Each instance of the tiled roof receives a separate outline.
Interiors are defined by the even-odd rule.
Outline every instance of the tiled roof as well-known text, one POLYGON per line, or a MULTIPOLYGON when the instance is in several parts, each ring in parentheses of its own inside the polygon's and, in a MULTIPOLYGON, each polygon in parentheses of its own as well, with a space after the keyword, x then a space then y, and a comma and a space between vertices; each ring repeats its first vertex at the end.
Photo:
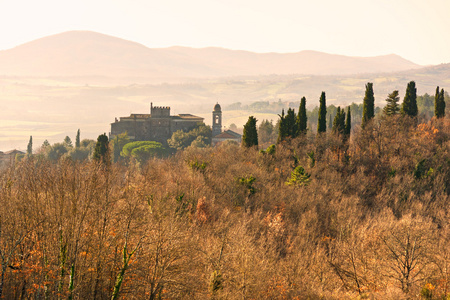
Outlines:
POLYGON ((190 114, 179 114, 175 116, 170 117, 172 118, 189 119, 199 119, 203 120, 205 118, 200 117, 190 114))
POLYGON ((26 153, 15 149, 13 150, 11 150, 3 153, 6 155, 13 154, 21 153, 19 154, 24 154, 26 153))
POLYGON ((224 139, 240 139, 241 137, 241 135, 230 130, 226 130, 220 134, 213 137, 213 138, 224 139))
POLYGON ((225 132, 236 137, 237 138, 241 138, 242 135, 233 131, 229 130, 225 130, 227 131, 223 131, 225 132))
POLYGON ((236 137, 226 132, 222 132, 222 133, 213 137, 215 139, 235 139, 236 137))

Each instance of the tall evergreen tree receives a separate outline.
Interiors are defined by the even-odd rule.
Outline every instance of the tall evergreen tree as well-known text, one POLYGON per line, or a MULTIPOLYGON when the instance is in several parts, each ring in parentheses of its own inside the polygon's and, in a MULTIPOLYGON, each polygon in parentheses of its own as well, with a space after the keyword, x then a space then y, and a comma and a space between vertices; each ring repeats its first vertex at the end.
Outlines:
POLYGON ((248 147, 258 146, 258 138, 256 125, 257 119, 252 116, 250 116, 247 122, 244 126, 243 133, 242 142, 242 146, 245 147, 250 148, 248 147))
POLYGON ((417 92, 414 81, 412 81, 408 83, 405 96, 402 105, 401 112, 403 115, 407 115, 411 117, 416 117, 418 113, 417 102, 417 92))
POLYGON ((282 113, 278 116, 280 117, 278 129, 278 134, 277 143, 280 143, 285 140, 285 139, 288 135, 287 131, 285 118, 284 109, 282 109, 282 113))
POLYGON ((386 99, 387 104, 386 105, 383 109, 384 114, 388 116, 390 116, 395 115, 399 113, 400 109, 398 102, 400 98, 399 99, 399 94, 398 90, 395 90, 391 93, 390 93, 386 99))
POLYGON ((333 122, 333 126, 332 128, 333 132, 337 133, 342 134, 345 132, 345 115, 344 109, 341 110, 339 106, 337 109, 337 112, 333 122))
POLYGON ((445 94, 444 89, 441 89, 440 94, 440 101, 441 107, 440 105, 441 111, 442 118, 443 117, 445 117, 445 110, 446 106, 445 99, 445 94))
POLYGON ((369 82, 366 85, 365 96, 363 102, 363 110, 362 123, 362 127, 364 127, 374 116, 375 107, 374 104, 375 102, 373 88, 373 83, 369 82))
POLYGON ((441 118, 445 116, 445 105, 446 107, 444 96, 444 90, 443 88, 440 92, 439 89, 439 85, 436 90, 435 99, 435 114, 436 118, 441 118))
POLYGON ((298 116, 297 117, 297 121, 298 135, 303 134, 305 134, 307 130, 307 120, 306 103, 306 99, 307 98, 303 97, 301 99, 298 116))
POLYGON ((75 144, 75 148, 80 148, 81 144, 80 143, 80 129, 78 129, 77 132, 75 144))
POLYGON ((93 157, 94 160, 104 162, 102 163, 107 164, 110 162, 109 157, 109 142, 108 138, 105 133, 103 134, 98 136, 97 142, 94 150, 93 157))
POLYGON ((347 116, 345 124, 344 132, 345 136, 349 137, 351 132, 351 111, 350 106, 348 106, 347 111, 347 116))
POLYGON ((297 136, 298 132, 296 124, 296 117, 294 109, 290 108, 289 108, 285 117, 285 124, 287 132, 287 136, 291 138, 295 138, 297 136))
POLYGON ((325 92, 322 92, 320 99, 320 102, 318 116, 318 133, 322 133, 326 132, 326 116, 327 112, 326 105, 326 97, 325 92))
POLYGON ((30 156, 32 155, 32 136, 30 136, 29 142, 27 146, 27 155, 30 156))

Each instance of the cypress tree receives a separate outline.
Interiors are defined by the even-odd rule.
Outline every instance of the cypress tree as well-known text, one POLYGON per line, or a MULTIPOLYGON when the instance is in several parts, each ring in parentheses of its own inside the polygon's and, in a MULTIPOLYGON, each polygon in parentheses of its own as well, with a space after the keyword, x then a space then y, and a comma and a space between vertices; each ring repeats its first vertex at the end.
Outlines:
POLYGON ((340 107, 337 107, 336 115, 335 116, 332 124, 332 128, 333 132, 334 132, 338 131, 339 123, 340 111, 340 107))
POLYGON ((440 101, 441 107, 440 105, 441 111, 442 118, 443 117, 445 117, 445 110, 446 106, 445 99, 445 94, 444 89, 441 89, 440 96, 440 101))
POLYGON ((305 134, 307 130, 307 123, 306 104, 306 99, 307 98, 303 97, 301 99, 298 116, 297 117, 297 121, 298 135, 303 134, 305 134))
POLYGON ((32 155, 32 136, 30 136, 29 142, 27 146, 27 155, 30 156, 32 155))
POLYGON ((94 160, 104 162, 102 163, 107 164, 109 161, 108 157, 109 149, 109 143, 108 138, 105 133, 103 134, 98 136, 97 142, 94 150, 93 157, 94 160))
POLYGON ((298 132, 296 124, 296 117, 294 109, 289 108, 285 117, 285 127, 287 132, 287 136, 293 138, 295 138, 296 137, 298 132))
POLYGON ((242 146, 245 147, 250 148, 248 147, 258 146, 258 139, 256 125, 257 119, 252 116, 250 116, 247 122, 244 126, 242 141, 242 146))
POLYGON ((403 115, 407 115, 411 117, 416 117, 418 113, 417 102, 417 94, 416 96, 417 91, 415 85, 415 83, 416 82, 412 81, 408 83, 405 96, 402 105, 401 112, 403 115))
POLYGON ((347 116, 345 124, 344 133, 347 137, 350 136, 351 130, 351 112, 350 105, 347 110, 347 116))
POLYGON ((298 129, 297 125, 295 112, 293 109, 289 108, 286 115, 284 113, 284 109, 282 110, 282 114, 280 115, 279 132, 277 143, 284 141, 287 137, 294 138, 298 135, 298 129))
POLYGON ((343 134, 345 131, 345 114, 344 109, 341 110, 339 106, 337 109, 337 112, 333 122, 333 126, 332 128, 333 132, 343 134))
POLYGON ((364 127, 374 116, 374 101, 375 103, 373 88, 373 83, 369 82, 366 85, 365 96, 363 102, 363 110, 362 123, 362 127, 364 127))
POLYGON ((444 94, 444 90, 443 88, 440 92, 439 89, 439 85, 436 90, 435 99, 435 114, 436 118, 441 118, 445 116, 445 103, 444 94))
POLYGON ((391 93, 390 93, 386 99, 387 104, 386 105, 383 109, 384 114, 388 116, 390 116, 398 114, 400 110, 400 108, 398 104, 399 98, 398 94, 399 94, 398 90, 395 90, 391 93))
POLYGON ((440 93, 439 86, 437 86, 435 96, 435 100, 434 104, 435 108, 435 116, 436 118, 440 118, 441 117, 440 102, 440 93))
POLYGON ((320 99, 320 102, 318 116, 318 133, 322 133, 326 132, 326 115, 327 111, 326 106, 326 99, 325 92, 322 92, 320 99))
POLYGON ((75 148, 80 148, 80 129, 78 129, 77 132, 75 144, 75 148))
POLYGON ((279 123, 278 134, 277 143, 281 143, 287 136, 287 132, 285 122, 286 122, 285 119, 284 109, 282 109, 282 114, 278 116, 280 117, 279 123))

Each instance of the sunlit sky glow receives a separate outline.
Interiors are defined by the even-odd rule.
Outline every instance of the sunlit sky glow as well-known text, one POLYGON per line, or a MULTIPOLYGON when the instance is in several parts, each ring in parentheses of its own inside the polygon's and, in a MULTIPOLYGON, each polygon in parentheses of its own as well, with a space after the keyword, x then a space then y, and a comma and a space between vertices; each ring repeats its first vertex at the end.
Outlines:
POLYGON ((421 65, 450 63, 450 0, 313 0, 226 0, 166 0, 162 1, 150 0, 80 0, 76 1, 54 0, 26 1, 16 0, 12 1, 0 0, 0 50, 8 49, 29 41, 49 35, 71 30, 90 30, 134 41, 152 48, 175 46, 204 47, 213 46, 259 52, 297 52, 303 50, 312 50, 352 56, 374 56, 394 53, 421 65))

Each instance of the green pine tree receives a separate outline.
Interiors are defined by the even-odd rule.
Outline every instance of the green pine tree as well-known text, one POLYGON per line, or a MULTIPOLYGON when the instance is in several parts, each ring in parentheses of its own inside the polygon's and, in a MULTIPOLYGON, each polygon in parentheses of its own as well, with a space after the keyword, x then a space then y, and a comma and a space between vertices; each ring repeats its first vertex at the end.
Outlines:
POLYGON ((436 118, 441 118, 445 116, 445 103, 444 94, 444 90, 443 88, 440 92, 439 89, 439 85, 436 90, 435 99, 435 114, 436 118))
POLYGON ((400 98, 399 99, 399 94, 398 90, 395 90, 391 93, 390 93, 386 99, 387 104, 386 105, 383 109, 384 114, 388 116, 392 116, 398 114, 400 110, 400 108, 398 102, 400 98))
POLYGON ((242 141, 242 146, 249 148, 249 147, 258 146, 258 139, 256 123, 258 121, 252 116, 250 116, 247 122, 244 126, 242 141))
POLYGON ((369 82, 366 85, 365 96, 363 102, 363 110, 362 123, 362 127, 364 127, 374 116, 375 107, 374 106, 375 101, 374 96, 373 87, 373 83, 369 82))
POLYGON ((305 134, 307 130, 307 120, 306 103, 306 99, 307 98, 303 97, 301 99, 298 116, 297 117, 297 123, 298 135, 303 134, 305 134))
POLYGON ((68 148, 72 148, 73 146, 72 142, 69 136, 66 136, 64 139, 63 144, 68 148))
POLYGON ((94 160, 105 163, 103 164, 108 164, 109 162, 109 142, 108 138, 105 133, 98 137, 96 145, 94 150, 93 157, 94 160))
POLYGON ((326 132, 326 116, 327 112, 326 105, 326 97, 325 92, 322 92, 320 99, 320 102, 318 116, 318 133, 322 133, 326 132))
POLYGON ((30 136, 29 142, 27 146, 27 155, 30 156, 32 155, 32 143, 33 145, 32 140, 32 136, 30 136))
POLYGON ((80 129, 78 129, 76 137, 75 148, 80 148, 80 129))
POLYGON ((291 178, 287 181, 286 182, 287 185, 296 186, 306 186, 310 183, 311 179, 310 180, 311 175, 305 171, 305 169, 301 166, 297 166, 291 173, 291 178))
POLYGON ((405 96, 402 105, 401 112, 403 115, 407 115, 411 117, 416 117, 418 113, 417 102, 417 92, 414 81, 412 81, 408 83, 405 96))

